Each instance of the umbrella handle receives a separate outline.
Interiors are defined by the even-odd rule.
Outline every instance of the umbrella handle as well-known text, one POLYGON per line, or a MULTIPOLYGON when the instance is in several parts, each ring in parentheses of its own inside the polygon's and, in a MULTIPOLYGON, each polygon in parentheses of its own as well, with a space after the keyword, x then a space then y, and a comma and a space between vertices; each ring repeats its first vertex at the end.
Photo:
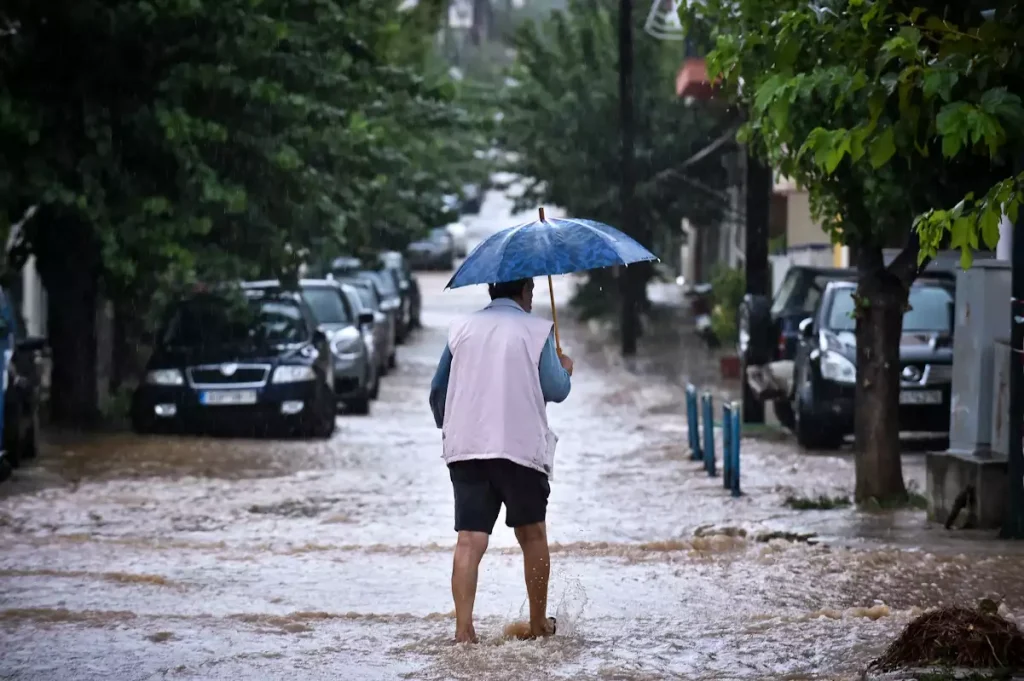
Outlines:
POLYGON ((553 326, 557 353, 560 357, 562 355, 557 322, 557 315, 554 295, 553 290, 553 284, 551 275, 547 276, 549 287, 550 301, 553 320, 553 326))

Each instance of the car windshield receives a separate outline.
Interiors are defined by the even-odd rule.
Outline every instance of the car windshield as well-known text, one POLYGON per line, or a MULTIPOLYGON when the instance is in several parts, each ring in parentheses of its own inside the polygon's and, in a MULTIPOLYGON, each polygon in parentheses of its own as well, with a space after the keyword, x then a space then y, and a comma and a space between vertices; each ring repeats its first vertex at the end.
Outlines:
POLYGON ((303 287, 302 294, 304 299, 311 309, 317 322, 321 324, 352 324, 353 317, 347 301, 341 291, 332 287, 318 286, 320 287, 303 287))
POLYGON ((299 305, 296 301, 285 298, 268 298, 234 301, 212 296, 203 296, 180 303, 174 309, 162 335, 163 345, 171 347, 202 347, 255 344, 260 345, 281 345, 305 342, 311 338, 299 305))
POLYGON ((370 311, 376 311, 379 307, 379 301, 375 291, 370 283, 365 281, 355 281, 350 283, 357 293, 363 306, 370 311))
POLYGON ((432 241, 446 243, 451 239, 451 236, 446 228, 435 228, 430 230, 428 239, 432 241))
POLYGON ((788 273, 774 298, 771 308, 771 314, 776 317, 783 314, 796 313, 805 316, 813 315, 828 282, 836 278, 825 273, 815 273, 811 271, 793 269, 788 273))
POLYGON ((375 282, 379 288, 382 298, 396 298, 399 294, 396 286, 391 276, 382 271, 365 270, 360 272, 358 276, 362 279, 375 282))
MULTIPOLYGON (((954 303, 953 293, 948 288, 938 285, 916 285, 911 288, 909 296, 909 308, 903 315, 903 332, 951 332, 950 306, 954 303)), ((827 329, 835 331, 855 331, 853 287, 844 287, 838 291, 833 300, 828 316, 827 329)))

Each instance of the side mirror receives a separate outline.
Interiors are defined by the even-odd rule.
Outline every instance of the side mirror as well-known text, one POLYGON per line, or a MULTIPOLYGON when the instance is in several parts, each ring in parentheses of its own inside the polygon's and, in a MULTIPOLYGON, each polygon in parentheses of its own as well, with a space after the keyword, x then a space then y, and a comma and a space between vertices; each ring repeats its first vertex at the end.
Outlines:
POLYGON ((809 317, 802 320, 799 325, 798 328, 800 336, 805 339, 810 339, 813 334, 813 319, 809 317))
POLYGON ((28 337, 17 342, 16 347, 20 350, 26 352, 38 352, 42 351, 46 348, 47 342, 45 338, 39 337, 28 337))
POLYGON ((375 323, 375 316, 373 312, 366 311, 359 313, 358 317, 358 321, 359 325, 367 325, 375 323))

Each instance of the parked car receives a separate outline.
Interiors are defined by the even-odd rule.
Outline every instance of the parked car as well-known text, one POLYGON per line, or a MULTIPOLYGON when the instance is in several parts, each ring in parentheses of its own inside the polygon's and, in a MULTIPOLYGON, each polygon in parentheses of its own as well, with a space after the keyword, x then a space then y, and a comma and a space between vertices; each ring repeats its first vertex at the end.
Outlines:
POLYGON ((344 284, 352 286, 357 292, 363 305, 363 309, 373 313, 374 319, 372 330, 375 346, 378 353, 379 371, 382 376, 397 364, 395 316, 382 308, 380 294, 374 280, 352 277, 338 280, 344 284))
MULTIPOLYGON (((386 346, 387 342, 383 334, 387 332, 386 317, 382 324, 381 329, 377 329, 377 314, 365 304, 361 296, 359 286, 343 281, 337 281, 338 284, 349 301, 352 308, 357 311, 360 320, 359 330, 377 376, 376 390, 379 391, 380 380, 388 373, 386 346)), ((359 281, 360 286, 368 283, 359 281)), ((377 399, 377 394, 373 394, 373 398, 377 399)))
POLYGON ((468 252, 468 237, 466 225, 460 222, 455 222, 445 226, 448 233, 452 238, 456 257, 462 258, 467 256, 468 252))
POLYGON ((0 481, 9 477, 12 471, 28 459, 35 458, 38 452, 40 376, 39 367, 40 354, 47 344, 44 338, 26 336, 24 322, 4 291, 0 288, 0 347, 2 354, 3 417, 0 423, 0 481))
MULTIPOLYGON (((854 425, 856 369, 856 345, 853 295, 857 284, 849 281, 834 281, 827 284, 816 313, 799 323, 800 338, 794 366, 794 383, 791 401, 795 420, 794 429, 798 442, 806 448, 823 449, 839 447, 845 435, 852 434, 854 425)), ((909 291, 909 308, 904 314, 900 350, 900 426, 903 431, 949 432, 953 349, 953 318, 956 280, 951 277, 933 276, 916 281, 909 291)))
POLYGON ((462 186, 462 199, 460 213, 467 215, 474 215, 480 212, 485 194, 485 187, 480 184, 470 183, 462 186))
POLYGON ((380 309, 391 317, 393 321, 396 344, 403 342, 409 330, 403 322, 402 300, 396 279, 390 271, 365 269, 355 273, 355 278, 373 282, 379 299, 380 309))
POLYGON ((795 357, 799 344, 799 324, 806 318, 813 315, 829 282, 838 280, 853 281, 857 271, 847 268, 835 268, 793 264, 789 269, 773 299, 763 296, 746 295, 738 311, 738 336, 737 351, 741 366, 741 377, 754 388, 754 399, 772 400, 776 416, 785 427, 793 429, 794 423, 790 397, 792 376, 792 364, 770 367, 769 364, 791 362, 795 357), (769 373, 773 371, 786 373, 780 381, 769 373))
MULTIPOLYGON (((299 283, 299 289, 304 300, 311 310, 320 330, 327 335, 333 355, 334 392, 339 405, 344 405, 351 413, 365 415, 370 413, 370 402, 379 394, 379 375, 372 347, 368 347, 360 326, 373 321, 372 313, 353 305, 339 283, 332 280, 303 279, 299 283)), ((245 290, 277 291, 281 289, 279 281, 270 280, 242 284, 245 290)))
POLYGON ((417 279, 413 274, 404 256, 399 251, 385 251, 380 254, 380 260, 383 268, 393 270, 398 274, 400 291, 407 314, 409 328, 421 328, 421 294, 417 279))
POLYGON ((329 438, 334 431, 337 407, 334 392, 333 356, 327 335, 318 329, 314 315, 299 293, 280 291, 239 291, 233 290, 199 293, 170 306, 146 368, 145 378, 133 396, 131 413, 134 430, 145 433, 166 430, 192 432, 243 424, 262 432, 285 430, 307 437, 329 438))
POLYGON ((411 268, 416 269, 450 270, 454 269, 457 256, 453 238, 445 227, 431 229, 426 238, 411 243, 407 249, 408 260, 411 268))

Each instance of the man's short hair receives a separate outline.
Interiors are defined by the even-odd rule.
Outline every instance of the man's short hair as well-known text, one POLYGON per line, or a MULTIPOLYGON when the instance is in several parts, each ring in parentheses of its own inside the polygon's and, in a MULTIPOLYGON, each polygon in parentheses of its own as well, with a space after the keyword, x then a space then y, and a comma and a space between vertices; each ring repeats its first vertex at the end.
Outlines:
POLYGON ((491 300, 503 298, 516 298, 520 296, 531 279, 520 279, 512 281, 489 284, 488 290, 491 300))

